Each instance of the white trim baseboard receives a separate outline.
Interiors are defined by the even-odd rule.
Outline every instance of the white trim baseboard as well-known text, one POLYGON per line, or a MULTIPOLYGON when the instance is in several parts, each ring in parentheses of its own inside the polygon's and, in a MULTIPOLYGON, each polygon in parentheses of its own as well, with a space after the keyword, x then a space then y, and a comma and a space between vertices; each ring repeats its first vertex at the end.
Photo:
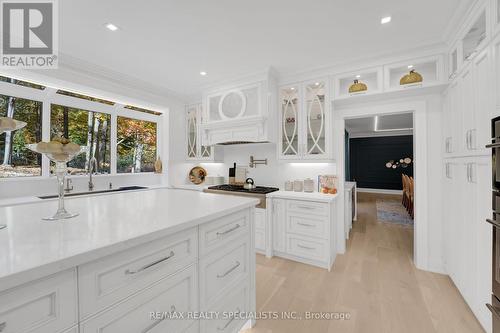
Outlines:
POLYGON ((358 192, 371 193, 387 194, 402 195, 404 191, 400 190, 392 190, 382 189, 364 188, 359 188, 358 186, 357 190, 358 192))

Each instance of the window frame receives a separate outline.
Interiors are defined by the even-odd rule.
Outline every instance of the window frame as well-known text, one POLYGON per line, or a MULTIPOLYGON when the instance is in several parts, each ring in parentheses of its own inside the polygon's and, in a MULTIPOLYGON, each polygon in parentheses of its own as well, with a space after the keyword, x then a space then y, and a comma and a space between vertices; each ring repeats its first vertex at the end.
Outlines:
MULTIPOLYGON (((155 115, 124 108, 130 103, 124 104, 114 101, 115 105, 109 105, 98 102, 83 99, 60 94, 56 94, 59 89, 71 91, 71 90, 46 86, 44 90, 18 85, 7 82, 0 81, 0 94, 20 98, 32 100, 42 103, 42 141, 50 141, 51 119, 51 110, 52 104, 60 105, 92 112, 97 112, 111 115, 111 132, 110 173, 105 175, 94 175, 97 177, 139 175, 146 175, 155 173, 153 172, 117 173, 117 118, 119 116, 156 123, 156 157, 157 159, 163 149, 162 142, 162 134, 164 118, 166 114, 155 115)), ((55 177, 50 172, 50 162, 47 157, 43 156, 41 165, 42 171, 41 176, 0 178, 0 182, 9 181, 24 181, 45 179, 55 177)), ((88 177, 84 175, 75 175, 71 178, 88 177)), ((85 94, 78 92, 74 92, 80 94, 85 94)))

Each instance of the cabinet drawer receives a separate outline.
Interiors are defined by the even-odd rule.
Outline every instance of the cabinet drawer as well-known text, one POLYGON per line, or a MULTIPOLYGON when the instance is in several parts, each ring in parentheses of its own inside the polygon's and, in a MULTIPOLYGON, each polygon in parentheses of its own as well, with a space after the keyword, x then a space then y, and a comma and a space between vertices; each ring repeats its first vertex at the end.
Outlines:
POLYGON ((200 305, 201 309, 206 310, 224 293, 241 283, 241 280, 247 278, 249 274, 248 268, 249 254, 249 245, 247 238, 243 237, 223 249, 219 250, 200 260, 200 305))
POLYGON ((313 238, 290 234, 287 234, 287 252, 290 254, 307 259, 322 261, 326 261, 328 257, 328 243, 326 240, 313 238))
POLYGON ((78 321, 77 308, 77 283, 75 270, 69 270, 44 279, 29 283, 24 285, 4 292, 0 294, 0 328, 0 332, 5 333, 53 333, 62 331, 76 325, 78 321))
POLYGON ((256 249, 261 251, 265 251, 266 247, 266 240, 265 231, 260 229, 256 229, 255 232, 255 247, 256 249))
POLYGON ((197 254, 197 230, 194 228, 156 241, 127 250, 118 254, 109 256, 97 261, 79 267, 79 281, 80 317, 85 318, 130 296, 172 273, 185 267, 196 260, 197 254))
POLYGON ((213 311, 217 312, 221 315, 217 318, 211 319, 202 319, 200 322, 202 333, 234 333, 239 332, 247 320, 245 317, 245 312, 247 312, 249 308, 248 299, 249 301, 249 284, 247 280, 242 285, 232 290, 214 306, 213 311))
POLYGON ((287 231, 290 232, 306 236, 310 236, 317 237, 325 239, 329 238, 329 222, 327 217, 311 215, 300 214, 291 212, 287 214, 287 231))
POLYGON ((146 332, 150 333, 181 332, 187 329, 194 321, 186 318, 179 320, 179 314, 186 314, 187 312, 198 311, 197 296, 197 274, 195 264, 180 272, 161 281, 124 302, 99 315, 81 324, 79 333, 129 333, 146 332))
POLYGON ((291 200, 287 200, 287 212, 296 212, 311 215, 309 214, 324 216, 329 216, 329 204, 325 203, 311 202, 305 201, 291 200))
POLYGON ((218 247, 226 245, 242 235, 248 235, 249 225, 249 214, 250 210, 246 210, 235 214, 224 217, 214 222, 206 224, 200 226, 199 230, 200 246, 200 257, 207 254, 218 247))

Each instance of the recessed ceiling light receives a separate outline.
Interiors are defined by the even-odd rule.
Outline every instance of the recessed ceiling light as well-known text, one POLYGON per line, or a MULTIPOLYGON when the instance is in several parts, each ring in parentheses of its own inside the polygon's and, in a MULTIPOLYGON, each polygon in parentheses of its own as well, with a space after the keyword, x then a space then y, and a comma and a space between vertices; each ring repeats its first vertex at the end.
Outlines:
POLYGON ((202 76, 206 76, 207 74, 207 72, 203 71, 201 71, 200 74, 202 76))
POLYGON ((412 65, 408 65, 408 69, 411 69, 415 66, 412 65))
POLYGON ((295 90, 295 88, 293 87, 289 88, 292 90, 295 90))
POLYGON ((381 24, 386 24, 390 22, 391 22, 392 19, 391 16, 386 16, 388 17, 383 17, 381 20, 381 24))
POLYGON ((321 84, 318 82, 316 82, 315 85, 318 86, 321 84))
POLYGON ((356 78, 359 78, 357 79, 361 78, 361 75, 356 75, 356 78))
POLYGON ((115 31, 118 30, 118 27, 115 25, 111 23, 108 23, 104 26, 111 31, 115 31))

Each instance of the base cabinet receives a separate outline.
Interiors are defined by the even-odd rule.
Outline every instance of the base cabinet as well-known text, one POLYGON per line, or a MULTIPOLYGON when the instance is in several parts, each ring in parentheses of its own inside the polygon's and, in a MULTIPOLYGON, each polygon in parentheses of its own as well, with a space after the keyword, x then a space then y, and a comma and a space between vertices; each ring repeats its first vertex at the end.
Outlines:
POLYGON ((333 201, 329 202, 294 199, 278 198, 273 198, 271 206, 273 211, 270 214, 270 223, 272 226, 272 254, 278 256, 297 261, 321 267, 330 270, 336 256, 335 225, 333 222, 334 212, 334 205, 333 201))
POLYGON ((244 317, 244 312, 255 312, 255 223, 255 208, 248 208, 152 242, 128 249, 27 284, 0 292, 0 332, 5 333, 159 333, 238 332, 247 321, 244 317), (201 313, 213 313, 221 310, 219 317, 209 320, 200 320, 201 313))
POLYGON ((444 229, 447 235, 444 239, 445 267, 447 272, 471 309, 485 329, 491 325, 491 316, 485 305, 490 301, 491 291, 491 247, 492 241, 491 226, 484 221, 491 215, 491 163, 489 157, 467 157, 449 159, 445 160, 444 205, 444 229))

